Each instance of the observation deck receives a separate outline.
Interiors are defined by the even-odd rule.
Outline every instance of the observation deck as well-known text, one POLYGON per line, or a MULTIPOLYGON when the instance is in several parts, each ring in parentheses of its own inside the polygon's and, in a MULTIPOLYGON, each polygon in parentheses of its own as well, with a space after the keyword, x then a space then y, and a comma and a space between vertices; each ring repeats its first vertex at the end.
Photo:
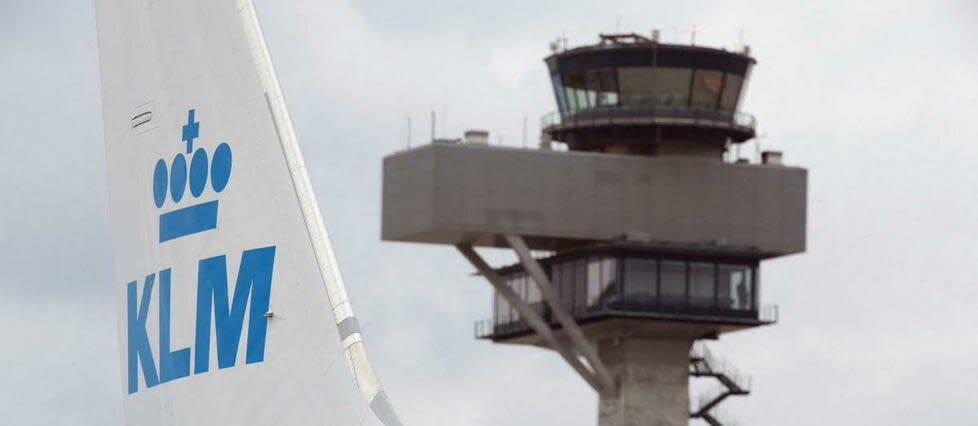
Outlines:
POLYGON ((646 154, 667 154, 678 151, 685 155, 695 152, 711 155, 721 151, 727 143, 741 143, 755 137, 755 119, 749 114, 738 110, 752 66, 757 62, 746 53, 704 47, 661 43, 636 34, 602 35, 600 43, 557 52, 546 58, 559 110, 543 117, 542 130, 553 139, 567 143, 570 149, 577 150, 646 154))
MULTIPOLYGON (((701 337, 713 337, 717 334, 777 322, 777 310, 775 306, 760 307, 758 300, 758 261, 740 257, 692 256, 663 256, 659 251, 640 244, 619 242, 569 251, 538 260, 549 280, 558 291, 562 305, 587 329, 606 320, 657 320, 670 329, 683 322, 686 328, 679 333, 701 337)), ((476 324, 476 337, 502 342, 526 340, 526 336, 533 338, 533 329, 523 322, 518 311, 497 293, 491 319, 476 324)), ((511 288, 542 317, 559 328, 533 280, 520 263, 496 269, 511 288)))

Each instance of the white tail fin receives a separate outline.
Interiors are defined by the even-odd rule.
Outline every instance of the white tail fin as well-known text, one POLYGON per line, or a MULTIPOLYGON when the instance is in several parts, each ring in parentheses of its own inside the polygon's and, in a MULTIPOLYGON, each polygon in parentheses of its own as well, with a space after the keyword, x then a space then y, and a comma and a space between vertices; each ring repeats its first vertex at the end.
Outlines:
POLYGON ((275 424, 400 425, 370 364, 310 183, 283 98, 250 0, 197 1, 193 0, 147 1, 97 0, 107 163, 109 171, 117 293, 120 303, 120 341, 126 417, 129 424, 275 424), (341 368, 345 357, 351 369, 341 368))

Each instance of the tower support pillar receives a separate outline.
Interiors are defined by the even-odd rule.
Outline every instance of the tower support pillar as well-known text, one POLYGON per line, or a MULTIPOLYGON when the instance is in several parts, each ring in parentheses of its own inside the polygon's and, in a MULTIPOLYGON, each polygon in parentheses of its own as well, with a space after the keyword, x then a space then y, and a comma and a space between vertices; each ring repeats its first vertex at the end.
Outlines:
POLYGON ((611 372, 618 380, 618 393, 599 396, 599 426, 687 426, 689 421, 689 396, 688 392, 689 352, 693 341, 684 339, 665 339, 634 337, 624 337, 602 341, 599 347, 602 359, 611 372))

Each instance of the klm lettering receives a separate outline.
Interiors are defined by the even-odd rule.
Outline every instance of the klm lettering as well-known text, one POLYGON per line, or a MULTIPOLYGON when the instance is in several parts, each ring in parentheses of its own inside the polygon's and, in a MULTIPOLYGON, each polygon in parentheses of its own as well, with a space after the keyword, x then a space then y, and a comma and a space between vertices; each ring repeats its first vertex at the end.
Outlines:
POLYGON ((232 293, 229 292, 227 262, 224 255, 203 259, 198 263, 195 335, 193 355, 190 348, 171 349, 171 268, 147 276, 143 282, 141 292, 137 296, 137 281, 127 284, 127 322, 128 390, 130 394, 137 392, 140 367, 147 388, 191 375, 191 359, 194 374, 206 373, 211 367, 210 357, 211 331, 215 331, 217 366, 222 369, 235 366, 246 313, 248 321, 245 360, 249 364, 264 361, 267 320, 263 315, 268 311, 275 251, 275 246, 243 251, 232 293), (152 307, 154 293, 157 299, 158 319, 158 357, 154 356, 146 328, 148 315, 152 307))

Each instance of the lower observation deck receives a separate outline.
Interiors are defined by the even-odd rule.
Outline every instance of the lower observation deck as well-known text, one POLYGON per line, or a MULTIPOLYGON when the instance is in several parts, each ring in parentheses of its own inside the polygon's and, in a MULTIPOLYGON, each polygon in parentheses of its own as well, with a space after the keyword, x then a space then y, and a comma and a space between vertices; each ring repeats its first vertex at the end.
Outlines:
MULTIPOLYGON (((561 306, 586 328, 599 330, 611 320, 629 321, 638 328, 660 334, 670 327, 682 329, 680 333, 698 338, 715 336, 725 332, 768 324, 777 321, 777 307, 758 308, 759 284, 756 260, 740 257, 662 255, 654 251, 638 250, 633 246, 619 243, 587 249, 573 250, 538 260, 548 279, 558 293, 561 306)), ((499 341, 535 334, 524 322, 518 310, 497 292, 495 300, 493 319, 476 324, 477 337, 499 341)), ((496 270, 505 280, 508 287, 553 327, 558 325, 534 280, 517 264, 496 270)))

